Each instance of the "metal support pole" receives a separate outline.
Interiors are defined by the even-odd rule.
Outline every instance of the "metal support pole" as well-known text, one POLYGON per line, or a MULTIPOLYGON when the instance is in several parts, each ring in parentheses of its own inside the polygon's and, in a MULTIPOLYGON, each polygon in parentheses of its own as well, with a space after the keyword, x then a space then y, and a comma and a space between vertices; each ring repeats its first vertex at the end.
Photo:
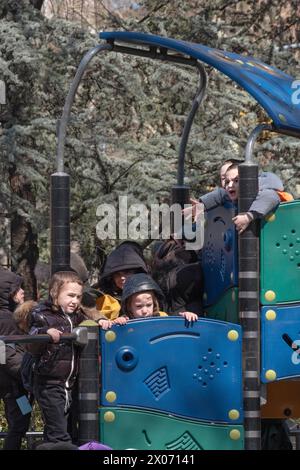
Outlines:
POLYGON ((51 195, 50 201, 51 213, 50 217, 51 237, 51 275, 58 271, 66 271, 70 269, 70 179, 68 174, 61 172, 59 173, 51 174, 51 183, 50 187, 51 195))
MULTIPOLYGON (((1 343, 8 344, 12 344, 17 343, 15 344, 44 343, 49 343, 53 342, 51 336, 47 334, 39 334, 37 335, 14 335, 0 336, 1 343)), ((73 341, 75 344, 83 346, 87 344, 88 339, 87 334, 87 328, 77 327, 72 330, 72 333, 65 333, 61 335, 59 341, 60 343, 73 341)))
POLYGON ((106 50, 109 51, 113 49, 113 46, 109 44, 101 44, 89 50, 84 56, 79 65, 76 73, 71 85, 65 102, 61 119, 59 123, 58 137, 57 158, 57 172, 64 172, 64 151, 66 135, 66 129, 69 121, 70 115, 71 110, 73 103, 79 84, 86 69, 93 57, 99 53, 106 50))
MULTIPOLYGON (((259 279, 259 232, 260 226, 258 221, 253 221, 239 237, 239 312, 241 324, 243 328, 243 386, 245 426, 245 450, 259 450, 261 446, 260 390, 260 307, 259 296, 260 292, 259 279)), ((254 129, 247 141, 245 162, 239 165, 239 212, 247 212, 258 193, 258 166, 252 159, 254 144, 259 134, 265 129, 272 130, 271 126, 263 124, 254 129)))
POLYGON ((112 50, 112 45, 108 44, 100 44, 88 51, 83 58, 80 63, 67 95, 61 119, 59 123, 58 135, 57 158, 57 173, 51 175, 51 216, 50 220, 51 234, 51 274, 56 272, 70 269, 70 188, 69 175, 64 172, 64 151, 66 136, 66 130, 69 122, 71 110, 78 87, 84 73, 92 58, 101 51, 112 50))
MULTIPOLYGON (((259 224, 255 220, 239 237, 239 305, 240 319, 243 330, 243 371, 244 401, 245 449, 254 450, 259 450, 261 445, 260 400, 260 316, 259 293, 259 224)), ((254 164, 250 165, 246 163, 239 165, 239 212, 246 212, 257 195, 258 189, 258 165, 254 164)))
POLYGON ((79 446, 90 441, 99 441, 100 426, 99 413, 100 380, 99 363, 99 327, 94 321, 88 320, 80 324, 83 326, 88 327, 88 343, 81 352, 79 373, 78 388, 79 420, 79 446))
POLYGON ((204 98, 207 84, 207 78, 206 73, 204 68, 201 64, 197 62, 197 66, 199 73, 200 83, 196 93, 195 97, 192 104, 192 108, 189 114, 185 123, 180 143, 178 165, 177 182, 178 186, 184 186, 184 168, 186 148, 187 143, 192 124, 196 113, 198 109, 204 98))
POLYGON ((274 129, 272 125, 266 124, 262 124, 258 125, 251 133, 247 142, 245 153, 245 163, 250 164, 255 164, 253 160, 253 156, 254 146, 259 134, 265 130, 272 132, 274 132, 274 129))
MULTIPOLYGON (((183 209, 185 204, 189 204, 189 187, 184 184, 184 168, 186 148, 191 127, 196 113, 203 100, 205 94, 207 83, 207 78, 205 70, 201 63, 196 62, 199 73, 200 83, 193 101, 191 110, 185 123, 180 143, 178 163, 177 180, 177 185, 173 186, 171 196, 172 204, 179 203, 183 209)), ((178 223, 173 218, 172 223, 172 233, 179 233, 182 229, 184 221, 180 221, 180 227, 177 226, 178 223)))

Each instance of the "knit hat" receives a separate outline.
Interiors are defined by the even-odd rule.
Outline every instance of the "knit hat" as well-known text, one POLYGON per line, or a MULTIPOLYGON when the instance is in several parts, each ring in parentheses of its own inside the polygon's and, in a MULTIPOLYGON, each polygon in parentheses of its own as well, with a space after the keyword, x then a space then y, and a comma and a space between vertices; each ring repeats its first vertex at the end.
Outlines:
POLYGON ((151 278, 151 276, 143 273, 139 273, 131 276, 127 279, 124 285, 122 295, 122 305, 121 307, 122 313, 126 313, 126 302, 128 298, 137 293, 148 291, 153 291, 159 299, 163 299, 163 294, 160 288, 156 282, 151 278))

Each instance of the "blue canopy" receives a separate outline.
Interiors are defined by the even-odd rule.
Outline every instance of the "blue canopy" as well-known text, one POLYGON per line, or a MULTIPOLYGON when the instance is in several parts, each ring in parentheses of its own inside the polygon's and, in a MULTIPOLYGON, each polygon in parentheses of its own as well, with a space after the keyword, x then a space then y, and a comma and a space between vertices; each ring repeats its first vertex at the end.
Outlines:
POLYGON ((300 104, 293 103, 293 92, 295 95, 295 90, 292 86, 295 79, 278 69, 270 66, 252 57, 240 55, 226 51, 215 49, 199 44, 149 34, 133 32, 100 32, 100 38, 109 41, 114 41, 119 44, 122 43, 130 44, 162 47, 180 54, 186 56, 203 61, 228 76, 255 98, 258 103, 262 106, 273 121, 274 127, 277 131, 293 135, 300 134, 300 104))

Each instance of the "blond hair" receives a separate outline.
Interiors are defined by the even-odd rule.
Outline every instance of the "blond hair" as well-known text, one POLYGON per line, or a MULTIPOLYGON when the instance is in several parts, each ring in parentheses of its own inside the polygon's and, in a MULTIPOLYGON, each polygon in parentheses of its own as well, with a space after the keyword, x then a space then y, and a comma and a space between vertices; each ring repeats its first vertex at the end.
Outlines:
POLYGON ((49 285, 49 294, 51 298, 54 307, 59 308, 58 302, 58 297, 61 290, 66 283, 76 283, 83 287, 83 283, 79 277, 76 272, 70 271, 61 271, 52 275, 49 285))

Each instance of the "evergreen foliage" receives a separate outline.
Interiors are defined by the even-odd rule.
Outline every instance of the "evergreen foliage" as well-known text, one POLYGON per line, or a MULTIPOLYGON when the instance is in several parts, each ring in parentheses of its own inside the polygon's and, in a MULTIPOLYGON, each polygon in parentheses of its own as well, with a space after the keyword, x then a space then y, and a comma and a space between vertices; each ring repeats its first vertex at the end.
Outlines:
MULTIPOLYGON (((66 171, 71 175, 72 237, 80 241, 83 256, 92 272, 97 269, 96 246, 101 250, 110 250, 114 242, 96 240, 95 229, 97 222, 96 207, 103 202, 117 204, 119 195, 129 195, 129 201, 148 203, 168 201, 171 187, 176 182, 177 160, 181 132, 198 84, 197 73, 190 68, 113 53, 101 53, 91 63, 78 90, 67 134, 65 153, 66 171)), ((47 18, 28 0, 20 2, 4 0, 0 7, 0 79, 5 81, 7 89, 7 105, 0 105, 0 170, 3 178, 0 184, 0 202, 12 217, 18 216, 30 223, 34 234, 38 234, 40 259, 47 262, 49 255, 49 175, 55 171, 57 121, 61 115, 66 95, 77 67, 85 52, 99 42, 97 38, 86 26, 60 18, 47 18)), ((299 41, 295 27, 299 6, 297 1, 263 0, 258 1, 192 0, 183 1, 140 0, 140 13, 118 16, 116 10, 104 17, 100 1, 98 23, 99 30, 125 29, 169 36, 253 56, 281 69, 297 78, 300 49, 284 49, 284 45, 299 41)), ((259 123, 269 119, 264 112, 250 96, 227 78, 206 66, 209 80, 207 95, 192 127, 186 155, 186 180, 195 195, 206 192, 217 183, 220 163, 223 159, 242 156, 250 131, 259 123)), ((297 196, 299 142, 287 137, 264 135, 257 145, 259 162, 265 169, 276 170, 283 178, 286 188, 297 196)), ((19 257, 14 260, 16 268, 21 261, 19 257)))

